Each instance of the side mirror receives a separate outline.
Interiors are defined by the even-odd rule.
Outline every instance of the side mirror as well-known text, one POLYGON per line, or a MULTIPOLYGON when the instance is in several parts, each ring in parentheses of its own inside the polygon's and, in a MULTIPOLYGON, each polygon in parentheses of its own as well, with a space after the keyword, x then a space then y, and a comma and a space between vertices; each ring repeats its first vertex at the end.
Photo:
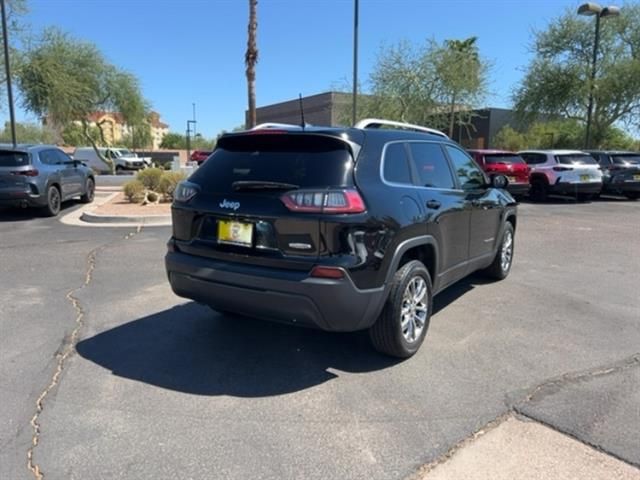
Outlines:
POLYGON ((509 182, 508 181, 507 177, 503 175, 496 175, 492 177, 491 181, 491 185, 493 188, 504 189, 506 188, 509 182))

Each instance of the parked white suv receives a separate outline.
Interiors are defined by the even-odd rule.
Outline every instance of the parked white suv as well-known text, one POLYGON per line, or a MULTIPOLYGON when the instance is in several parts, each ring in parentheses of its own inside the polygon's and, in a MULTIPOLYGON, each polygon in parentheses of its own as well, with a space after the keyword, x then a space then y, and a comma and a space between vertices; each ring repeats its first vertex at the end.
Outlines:
POLYGON ((531 168, 529 180, 531 185, 530 196, 534 201, 544 201, 549 194, 571 195, 580 200, 588 200, 600 192, 602 188, 602 171, 596 160, 589 154, 581 151, 571 150, 529 150, 517 152, 531 168))
MULTIPOLYGON (((123 173, 127 171, 136 171, 144 168, 147 166, 143 159, 136 157, 123 157, 118 149, 100 147, 98 149, 103 156, 112 160, 115 164, 116 173, 123 173)), ((101 173, 110 173, 108 165, 100 159, 95 150, 91 147, 80 147, 75 149, 73 155, 73 159, 82 162, 96 172, 101 173)))

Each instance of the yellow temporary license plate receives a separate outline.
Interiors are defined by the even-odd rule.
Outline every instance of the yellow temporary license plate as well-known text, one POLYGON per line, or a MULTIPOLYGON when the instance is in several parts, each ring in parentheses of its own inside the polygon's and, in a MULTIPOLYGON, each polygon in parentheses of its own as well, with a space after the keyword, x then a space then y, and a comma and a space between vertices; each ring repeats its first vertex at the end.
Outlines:
POLYGON ((218 241, 222 243, 250 247, 252 244, 252 239, 253 225, 250 223, 246 223, 234 221, 224 221, 220 220, 218 223, 218 241))
POLYGON ((580 180, 584 182, 589 181, 590 181, 590 175, 581 175, 580 178, 580 180))
POLYGON ((640 181, 640 174, 635 174, 633 177, 634 180, 636 181, 640 181))

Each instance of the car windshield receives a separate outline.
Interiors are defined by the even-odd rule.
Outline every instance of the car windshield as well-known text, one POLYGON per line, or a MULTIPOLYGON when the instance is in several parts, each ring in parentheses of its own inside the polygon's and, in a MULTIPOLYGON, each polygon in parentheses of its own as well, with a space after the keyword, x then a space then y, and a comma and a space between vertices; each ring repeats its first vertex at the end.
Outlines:
POLYGON ((498 164, 502 163, 507 164, 525 164, 524 160, 518 155, 512 154, 485 154, 485 160, 486 164, 498 164))
POLYGON ((29 165, 30 162, 28 153, 23 152, 7 151, 0 151, 0 167, 18 167, 22 166, 29 165))
POLYGON ((589 154, 575 153, 577 154, 563 154, 555 156, 557 162, 561 164, 578 165, 597 165, 597 161, 589 154))
POLYGON ((640 165, 640 153, 638 154, 622 154, 612 155, 613 162, 616 164, 620 164, 622 165, 627 164, 640 165))

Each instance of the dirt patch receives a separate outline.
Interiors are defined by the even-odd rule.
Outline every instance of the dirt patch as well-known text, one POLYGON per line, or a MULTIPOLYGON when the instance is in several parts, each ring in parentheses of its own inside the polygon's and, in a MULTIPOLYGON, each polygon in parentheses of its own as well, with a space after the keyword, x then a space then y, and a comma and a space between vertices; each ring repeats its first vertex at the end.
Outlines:
POLYGON ((153 215, 169 215, 171 203, 165 203, 142 205, 129 202, 121 191, 113 198, 111 200, 95 209, 94 213, 101 215, 118 215, 127 216, 142 215, 146 216, 153 215))

